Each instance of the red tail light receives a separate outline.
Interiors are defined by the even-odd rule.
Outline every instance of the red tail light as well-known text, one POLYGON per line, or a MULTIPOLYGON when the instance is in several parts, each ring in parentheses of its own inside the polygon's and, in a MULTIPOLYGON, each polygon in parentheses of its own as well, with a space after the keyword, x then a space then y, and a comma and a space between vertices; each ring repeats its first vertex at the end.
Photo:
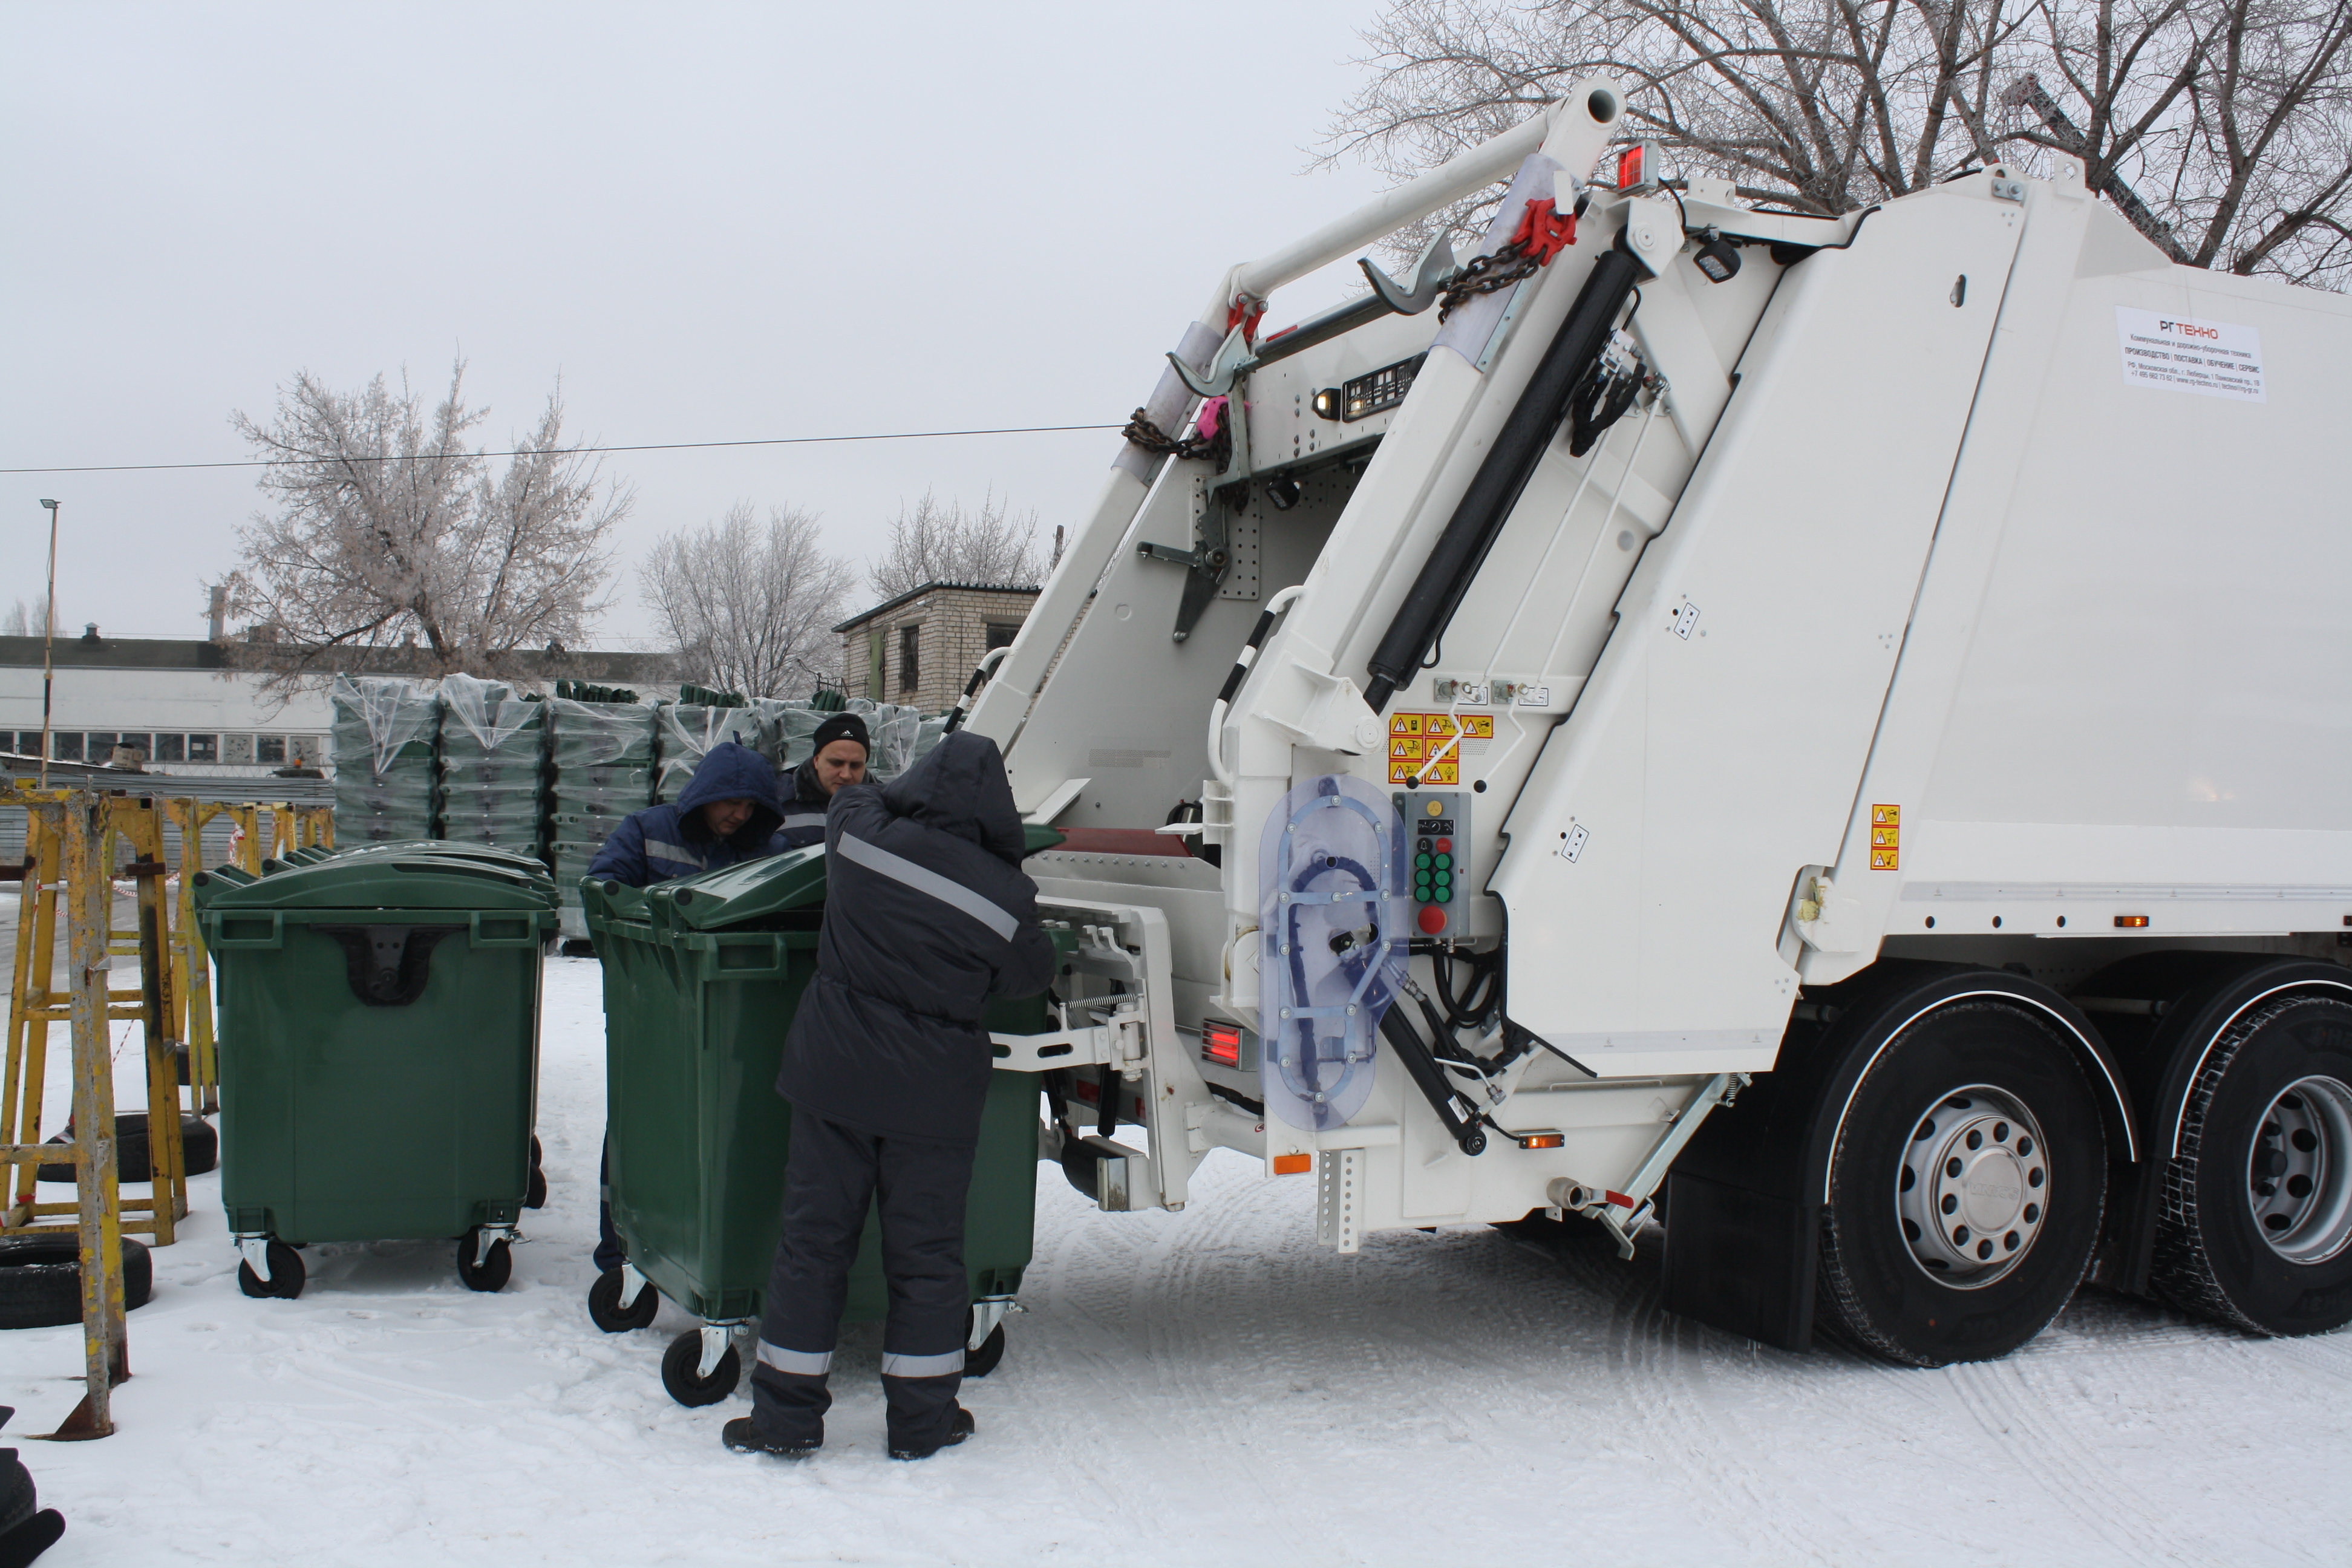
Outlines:
POLYGON ((1647 143, 1637 143, 1627 148, 1622 153, 1618 161, 1617 185, 1619 189, 1629 189, 1643 183, 1645 179, 1647 143))
POLYGON ((1202 1033, 1202 1055, 1204 1059, 1229 1067, 1239 1068, 1242 1056, 1242 1031, 1239 1026, 1225 1023, 1209 1022, 1204 1025, 1202 1033))

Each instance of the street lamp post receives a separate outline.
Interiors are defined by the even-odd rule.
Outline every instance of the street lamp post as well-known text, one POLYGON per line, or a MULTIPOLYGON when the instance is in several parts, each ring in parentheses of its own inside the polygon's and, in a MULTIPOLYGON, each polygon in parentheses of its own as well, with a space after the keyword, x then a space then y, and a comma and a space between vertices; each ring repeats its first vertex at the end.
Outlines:
POLYGON ((40 503, 50 514, 47 594, 45 616, 43 721, 39 780, 40 788, 46 789, 47 763, 51 749, 50 732, 53 679, 53 650, 55 622, 55 580, 59 501, 45 498, 40 503))

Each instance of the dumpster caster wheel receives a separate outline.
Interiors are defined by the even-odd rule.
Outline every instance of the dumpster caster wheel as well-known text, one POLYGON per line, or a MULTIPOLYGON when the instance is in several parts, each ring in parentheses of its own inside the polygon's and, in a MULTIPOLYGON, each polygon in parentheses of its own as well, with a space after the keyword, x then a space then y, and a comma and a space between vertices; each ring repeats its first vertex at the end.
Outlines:
POLYGON ((647 1283, 641 1282, 636 1296, 625 1310, 620 1304, 624 1283, 623 1270, 618 1268, 604 1271, 591 1288, 587 1299, 588 1311, 594 1325, 608 1334, 646 1328, 653 1323, 660 1307, 660 1295, 647 1283))
POLYGON ((271 1240, 267 1244, 266 1259, 270 1278, 264 1281, 248 1262, 241 1262, 238 1270, 238 1285, 246 1296, 257 1299, 295 1299, 299 1297, 306 1284, 306 1269, 299 1253, 293 1247, 280 1241, 271 1240))
POLYGON ((549 1197, 549 1186, 544 1172, 535 1163, 530 1171, 525 1206, 536 1210, 545 1208, 549 1197))
POLYGON ((986 1377, 1001 1362, 1006 1350, 1006 1336, 1002 1323, 992 1329, 978 1349, 968 1351, 962 1375, 968 1378, 986 1377))
POLYGON ((699 1373, 703 1335, 699 1329, 687 1331, 675 1339, 664 1355, 661 1371, 664 1386, 676 1402, 689 1407, 706 1406, 726 1400, 734 1391, 740 1379, 740 1356, 730 1343, 707 1377, 699 1373))
POLYGON ((469 1289, 484 1292, 495 1292, 503 1289, 510 1278, 512 1262, 510 1245, 504 1237, 492 1242, 486 1252, 480 1252, 478 1242, 479 1226, 459 1239, 457 1254, 457 1270, 461 1280, 469 1289), (478 1251, 481 1254, 479 1263, 476 1261, 478 1251))

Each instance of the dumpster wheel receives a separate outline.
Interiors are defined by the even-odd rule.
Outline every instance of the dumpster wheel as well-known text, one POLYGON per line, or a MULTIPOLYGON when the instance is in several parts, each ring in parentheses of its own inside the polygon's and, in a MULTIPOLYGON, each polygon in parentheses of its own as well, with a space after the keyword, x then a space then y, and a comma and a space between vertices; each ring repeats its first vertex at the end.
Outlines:
POLYGON ((299 1252, 293 1247, 273 1238, 266 1241, 265 1258, 269 1277, 265 1280, 254 1268, 250 1261, 241 1261, 238 1267, 238 1286, 246 1296, 257 1299, 298 1299, 306 1284, 306 1268, 299 1252))
POLYGON ((1006 1337, 1003 1324, 999 1323, 991 1331, 979 1347, 967 1352, 963 1374, 967 1378, 986 1377, 1002 1362, 1006 1347, 1006 1337))
POLYGON ((730 1342, 706 1376, 700 1372, 705 1333, 700 1328, 685 1331, 673 1341, 663 1357, 661 1372, 664 1387, 677 1403, 692 1408, 720 1403, 733 1394, 740 1376, 740 1359, 735 1347, 730 1342))
POLYGON ((658 1313, 661 1299, 658 1292, 640 1277, 636 1294, 625 1309, 620 1304, 625 1286, 624 1269, 618 1268, 602 1272, 586 1296, 589 1314, 596 1328, 609 1334, 650 1327, 658 1313))
POLYGON ((502 1289, 510 1278, 512 1263, 511 1246, 504 1236, 489 1243, 486 1249, 480 1246, 482 1227, 478 1226, 467 1233, 457 1243, 457 1270, 462 1283, 475 1291, 494 1292, 502 1289))

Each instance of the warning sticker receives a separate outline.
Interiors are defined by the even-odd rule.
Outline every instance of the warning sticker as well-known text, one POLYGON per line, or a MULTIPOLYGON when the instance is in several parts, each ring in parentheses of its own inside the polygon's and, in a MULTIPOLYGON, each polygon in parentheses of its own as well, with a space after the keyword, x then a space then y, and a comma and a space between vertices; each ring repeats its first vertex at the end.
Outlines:
POLYGON ((1416 778, 1427 785, 1450 785, 1458 783, 1460 756, 1486 751, 1494 736, 1494 717, 1489 714, 1398 713, 1391 716, 1389 741, 1389 782, 1399 784, 1416 778))
POLYGON ((1893 804, 1877 804, 1871 806, 1870 866, 1871 870, 1897 870, 1899 867, 1900 806, 1893 804))
POLYGON ((2116 306, 2116 310, 2124 376, 2128 384, 2257 403, 2266 402, 2261 346, 2258 329, 2116 306))

